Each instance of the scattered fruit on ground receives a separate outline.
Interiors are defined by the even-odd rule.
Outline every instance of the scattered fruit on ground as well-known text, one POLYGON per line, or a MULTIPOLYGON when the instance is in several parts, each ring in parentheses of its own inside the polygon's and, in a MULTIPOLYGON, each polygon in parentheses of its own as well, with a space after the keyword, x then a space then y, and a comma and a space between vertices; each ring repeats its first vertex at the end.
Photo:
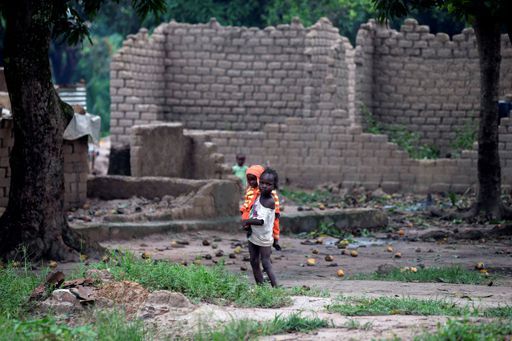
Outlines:
POLYGON ((389 252, 393 252, 394 250, 392 246, 387 246, 386 251, 389 252))
POLYGON ((398 232, 399 236, 402 237, 405 235, 405 231, 402 229, 401 228, 398 232))
POLYGON ((193 262, 193 264, 197 265, 201 265, 202 263, 200 259, 195 259, 193 262))
POLYGON ((316 263, 316 259, 312 258, 308 258, 307 261, 307 265, 310 266, 314 266, 316 263))
POLYGON ((338 244, 338 248, 342 249, 346 248, 349 244, 349 241, 346 239, 341 240, 338 244))
POLYGON ((485 268, 485 266, 483 262, 479 262, 475 265, 475 269, 480 270, 486 269, 485 268))
POLYGON ((240 246, 238 246, 232 251, 236 254, 240 254, 242 250, 240 246))
POLYGON ((416 267, 410 267, 410 271, 414 273, 418 273, 416 272, 418 271, 416 267))
POLYGON ((395 258, 401 258, 402 256, 401 252, 396 252, 394 255, 395 258))
POLYGON ((351 249, 350 254, 352 257, 357 257, 358 256, 358 252, 356 250, 352 250, 351 249))
POLYGON ((80 260, 83 261, 87 260, 88 258, 88 256, 84 254, 80 254, 80 260))
POLYGON ((210 244, 210 242, 206 239, 202 241, 202 245, 205 246, 209 246, 210 244))
POLYGON ((312 252, 313 254, 317 254, 320 252, 316 249, 313 249, 312 252))
POLYGON ((247 271, 247 267, 242 265, 240 268, 241 271, 247 271))
POLYGON ((326 261, 330 262, 334 260, 334 257, 331 255, 326 255, 325 257, 325 261, 326 261))
POLYGON ((141 258, 144 259, 151 259, 152 256, 151 253, 150 253, 146 251, 147 252, 144 252, 141 254, 141 258))
MULTIPOLYGON (((52 261, 49 262, 49 267, 51 268, 55 268, 59 265, 58 264, 57 262, 52 260, 52 261)), ((13 267, 19 267, 19 262, 14 262, 12 263, 13 267), (16 263, 18 264, 15 264, 16 263)))
POLYGON ((344 277, 345 274, 343 269, 338 269, 337 272, 337 276, 340 277, 344 277))
POLYGON ((319 209, 321 210, 325 210, 326 207, 325 206, 323 203, 319 203, 318 206, 319 209))

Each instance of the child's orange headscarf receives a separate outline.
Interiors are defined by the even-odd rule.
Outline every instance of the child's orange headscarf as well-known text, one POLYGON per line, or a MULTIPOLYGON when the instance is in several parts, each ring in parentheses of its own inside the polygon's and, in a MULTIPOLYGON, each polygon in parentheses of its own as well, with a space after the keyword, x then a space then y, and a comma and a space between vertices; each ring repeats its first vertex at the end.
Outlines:
POLYGON ((258 179, 258 183, 261 175, 264 171, 265 169, 263 166, 259 165, 251 165, 246 171, 246 175, 250 175, 249 174, 256 176, 256 178, 258 179))

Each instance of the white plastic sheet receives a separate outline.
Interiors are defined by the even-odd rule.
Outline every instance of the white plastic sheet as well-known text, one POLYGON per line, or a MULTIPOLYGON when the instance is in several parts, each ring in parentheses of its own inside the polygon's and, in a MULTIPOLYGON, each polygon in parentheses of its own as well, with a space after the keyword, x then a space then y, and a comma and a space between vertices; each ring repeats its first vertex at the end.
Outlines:
POLYGON ((92 139, 94 143, 99 143, 100 137, 101 120, 100 116, 92 115, 88 113, 82 114, 75 113, 73 118, 70 122, 66 128, 64 132, 63 138, 67 140, 75 140, 83 136, 89 135, 92 139))

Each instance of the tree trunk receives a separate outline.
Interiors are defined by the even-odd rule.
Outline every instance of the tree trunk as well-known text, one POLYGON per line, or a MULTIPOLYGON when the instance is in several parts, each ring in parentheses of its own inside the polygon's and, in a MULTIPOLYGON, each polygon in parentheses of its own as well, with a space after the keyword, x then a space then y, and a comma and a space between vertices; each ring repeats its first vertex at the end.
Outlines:
POLYGON ((478 140, 478 178, 479 186, 477 200, 477 210, 491 218, 500 218, 502 213, 501 204, 501 171, 498 144, 499 137, 498 130, 499 119, 497 103, 498 99, 499 83, 501 38, 499 21, 495 19, 482 8, 481 12, 476 15, 474 24, 479 54, 480 76, 480 122, 478 140))
POLYGON ((81 247, 85 246, 76 233, 69 228, 64 208, 63 143, 63 132, 69 120, 69 106, 60 101, 52 83, 48 54, 51 35, 50 15, 54 5, 51 1, 15 0, 6 4, 5 73, 13 114, 14 130, 14 144, 10 156, 11 178, 8 207, 0 220, 0 258, 12 258, 19 254, 20 247, 25 247, 28 258, 35 259, 42 258, 60 260, 76 258, 81 247))

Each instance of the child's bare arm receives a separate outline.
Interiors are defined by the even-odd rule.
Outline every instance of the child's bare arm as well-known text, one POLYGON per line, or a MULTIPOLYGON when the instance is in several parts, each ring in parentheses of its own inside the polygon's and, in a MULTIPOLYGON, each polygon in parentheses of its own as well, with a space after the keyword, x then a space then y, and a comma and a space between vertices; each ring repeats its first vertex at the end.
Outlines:
POLYGON ((248 219, 246 220, 242 220, 242 223, 244 226, 249 225, 263 225, 264 223, 264 221, 260 219, 248 219))

